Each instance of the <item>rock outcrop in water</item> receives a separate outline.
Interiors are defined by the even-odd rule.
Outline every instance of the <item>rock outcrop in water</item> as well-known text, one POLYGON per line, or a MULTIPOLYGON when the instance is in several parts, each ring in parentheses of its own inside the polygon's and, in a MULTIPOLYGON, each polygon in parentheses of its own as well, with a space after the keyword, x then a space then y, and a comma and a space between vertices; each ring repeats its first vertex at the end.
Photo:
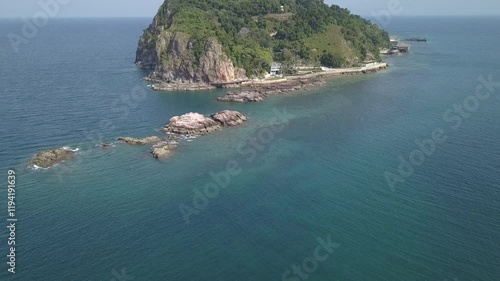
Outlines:
POLYGON ((219 101, 232 102, 244 103, 245 102, 260 102, 264 100, 268 96, 284 94, 300 90, 304 90, 315 86, 324 84, 326 82, 320 78, 310 78, 308 79, 298 79, 277 83, 266 85, 262 85, 255 89, 250 89, 230 92, 224 96, 218 98, 219 101))
POLYGON ((210 118, 198 113, 189 113, 171 118, 169 123, 163 130, 164 132, 185 135, 206 135, 221 130, 223 127, 240 125, 247 120, 246 116, 236 111, 230 111, 226 110, 221 112, 212 114, 210 118))
POLYGON ((201 114, 197 113, 188 113, 181 116, 175 116, 171 118, 169 124, 163 129, 165 132, 186 135, 204 135, 212 133, 221 129, 221 125, 216 121, 201 114))
POLYGON ((210 115, 212 119, 221 124, 225 127, 230 126, 235 126, 239 125, 243 123, 247 120, 246 116, 236 111, 232 111, 226 110, 221 112, 210 115))
POLYGON ((152 156, 157 159, 163 159, 172 156, 177 147, 178 146, 169 142, 162 142, 157 144, 152 147, 151 152, 152 156))
POLYGON ((230 92, 224 96, 218 98, 219 101, 230 102, 236 102, 240 103, 251 102, 260 102, 264 100, 265 96, 265 95, 262 91, 256 90, 244 90, 240 91, 236 91, 230 92))
MULTIPOLYGON (((189 113, 171 118, 169 124, 162 130, 170 135, 163 139, 156 136, 152 136, 144 138, 121 137, 116 140, 129 145, 141 146, 151 144, 152 146, 150 152, 153 157, 157 159, 164 159, 172 156, 176 150, 179 143, 183 140, 191 141, 197 135, 206 135, 220 130, 225 127, 236 126, 242 124, 248 119, 241 112, 225 110, 207 117, 198 113, 189 113)), ((73 151, 69 149, 60 148, 45 151, 38 153, 30 162, 31 165, 42 168, 49 168, 70 158, 74 155, 76 150, 73 151)), ((113 143, 102 143, 96 147, 105 148, 113 147, 113 143)))
POLYGON ((45 151, 39 153, 31 160, 31 164, 43 168, 50 168, 57 164, 61 163, 71 158, 76 152, 69 150, 61 148, 57 149, 53 149, 45 151))

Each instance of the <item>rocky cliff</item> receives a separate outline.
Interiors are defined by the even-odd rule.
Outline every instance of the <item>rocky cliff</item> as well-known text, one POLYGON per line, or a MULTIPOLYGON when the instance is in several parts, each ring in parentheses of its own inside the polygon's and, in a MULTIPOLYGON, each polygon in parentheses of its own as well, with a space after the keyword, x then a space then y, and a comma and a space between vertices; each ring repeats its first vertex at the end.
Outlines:
POLYGON ((172 85, 172 88, 184 87, 209 87, 213 84, 224 83, 246 79, 245 70, 235 67, 231 60, 224 51, 222 45, 218 42, 216 38, 204 38, 201 43, 199 38, 195 38, 191 35, 186 33, 171 29, 172 24, 174 20, 174 14, 166 2, 160 9, 153 22, 140 38, 138 48, 136 54, 136 65, 142 68, 152 69, 152 71, 146 79, 157 82, 165 82, 172 85), (202 47, 196 49, 195 44, 202 47))

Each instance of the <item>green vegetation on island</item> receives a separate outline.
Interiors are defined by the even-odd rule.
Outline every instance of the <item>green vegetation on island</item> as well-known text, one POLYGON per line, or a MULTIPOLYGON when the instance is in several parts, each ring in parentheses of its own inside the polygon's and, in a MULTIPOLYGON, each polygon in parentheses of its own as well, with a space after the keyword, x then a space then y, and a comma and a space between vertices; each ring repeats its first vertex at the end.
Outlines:
MULTIPOLYGON (((336 5, 329 6, 321 0, 166 0, 160 8, 157 17, 164 28, 172 33, 189 34, 195 64, 206 51, 208 39, 216 39, 222 46, 224 51, 236 67, 243 68, 249 77, 268 72, 272 61, 283 63, 284 72, 289 66, 296 65, 346 67, 355 66, 366 60, 381 61, 379 50, 389 46, 389 35, 374 24, 336 5)), ((148 28, 143 37, 155 40, 152 31, 148 28)), ((163 61, 164 56, 159 54, 163 61)))

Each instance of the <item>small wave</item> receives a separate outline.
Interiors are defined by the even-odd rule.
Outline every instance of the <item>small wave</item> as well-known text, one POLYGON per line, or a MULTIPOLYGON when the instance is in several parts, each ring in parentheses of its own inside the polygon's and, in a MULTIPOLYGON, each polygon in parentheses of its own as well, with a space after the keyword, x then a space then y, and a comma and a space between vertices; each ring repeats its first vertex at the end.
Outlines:
POLYGON ((26 167, 30 170, 35 170, 33 171, 40 170, 48 170, 48 168, 44 168, 36 165, 35 164, 31 164, 26 167))
POLYGON ((71 147, 65 146, 62 148, 67 151, 78 152, 80 149, 79 148, 73 149, 71 147))

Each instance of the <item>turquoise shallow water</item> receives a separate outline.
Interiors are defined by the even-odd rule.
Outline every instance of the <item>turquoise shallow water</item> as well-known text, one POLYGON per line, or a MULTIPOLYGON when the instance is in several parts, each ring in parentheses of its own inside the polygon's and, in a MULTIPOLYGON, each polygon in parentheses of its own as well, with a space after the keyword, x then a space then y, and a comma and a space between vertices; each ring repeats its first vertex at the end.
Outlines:
MULTIPOLYGON (((308 276, 308 280, 497 280, 500 275, 500 177, 500 128, 500 88, 482 101, 457 130, 442 118, 445 112, 474 94, 480 76, 500 80, 498 45, 500 18, 408 18, 394 20, 387 29, 402 37, 416 35, 427 36, 429 43, 412 43, 412 55, 389 58, 390 70, 372 75, 330 79, 326 85, 312 90, 273 98, 258 104, 228 104, 215 101, 224 91, 189 93, 158 93, 149 91, 141 79, 145 74, 133 65, 137 40, 150 19, 82 20, 54 20, 15 55, 6 40, 0 41, 1 129, 1 172, 6 175, 7 168, 15 168, 18 175, 18 263, 16 276, 7 274, 7 242, 1 242, 0 280, 112 280, 123 269, 137 280, 282 280, 282 274, 314 253, 318 237, 341 244, 308 276), (87 134, 110 141, 119 136, 145 136, 155 134, 173 116, 192 111, 209 114, 223 109, 238 110, 250 116, 247 124, 182 144, 173 159, 160 162, 151 158, 146 147, 117 146, 110 150, 95 149, 87 134), (436 128, 441 128, 448 138, 393 192, 383 176, 386 171, 396 172, 400 163, 398 156, 408 157, 417 147, 415 140, 428 139, 436 128), (230 160, 238 164, 242 171, 186 224, 178 207, 182 204, 192 206, 193 190, 214 181, 209 173, 223 171, 230 160), (61 145, 81 148, 76 160, 59 167, 67 170, 31 171, 26 169, 26 162, 39 150, 61 145), (290 114, 288 122, 279 121, 280 130, 249 160, 248 143, 271 126, 278 110, 290 114), (145 97, 133 99, 136 86, 147 91, 145 97)), ((1 21, 0 34, 19 31, 22 25, 16 21, 1 21)), ((0 205, 5 207, 7 194, 3 190, 0 205)), ((7 232, 1 231, 0 241, 7 241, 7 232)), ((7 219, 1 211, 0 221, 7 219)))

